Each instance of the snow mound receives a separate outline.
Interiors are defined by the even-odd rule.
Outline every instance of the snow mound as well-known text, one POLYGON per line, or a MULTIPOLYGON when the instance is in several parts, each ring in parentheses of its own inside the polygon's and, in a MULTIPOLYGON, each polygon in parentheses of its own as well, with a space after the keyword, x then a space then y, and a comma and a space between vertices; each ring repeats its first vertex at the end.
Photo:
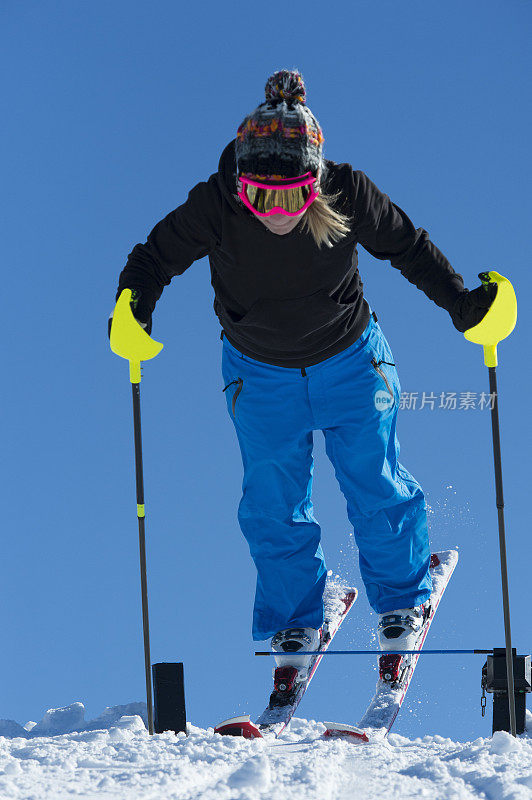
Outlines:
POLYGON ((9 738, 22 737, 27 737, 27 730, 23 727, 13 720, 0 719, 0 736, 9 738))
POLYGON ((137 716, 147 726, 147 720, 146 703, 138 702, 108 707, 96 718, 88 722, 84 720, 85 708, 82 702, 76 702, 65 707, 54 709, 49 709, 38 723, 31 721, 22 726, 13 720, 0 719, 0 737, 13 738, 33 738, 45 736, 55 736, 75 732, 108 729, 120 724, 121 720, 127 717, 137 716))
MULTIPOLYGON (((359 746, 350 741, 322 739, 324 724, 296 718, 281 739, 271 742, 222 736, 189 724, 188 735, 167 733, 149 737, 142 718, 144 704, 109 707, 97 719, 85 724, 81 702, 62 709, 51 710, 29 732, 16 723, 3 726, 5 733, 0 739, 0 797, 12 800, 56 800, 70 795, 85 798, 126 798, 130 800, 163 797, 167 800, 337 800, 358 796, 365 800, 433 798, 437 800, 530 800, 532 793, 532 739, 529 733, 515 739, 502 731, 491 738, 459 743, 436 735, 410 740, 392 733, 387 741, 359 746), (62 726, 70 728, 77 723, 80 730, 51 734, 62 726)), ((532 714, 527 721, 532 731, 532 714)))

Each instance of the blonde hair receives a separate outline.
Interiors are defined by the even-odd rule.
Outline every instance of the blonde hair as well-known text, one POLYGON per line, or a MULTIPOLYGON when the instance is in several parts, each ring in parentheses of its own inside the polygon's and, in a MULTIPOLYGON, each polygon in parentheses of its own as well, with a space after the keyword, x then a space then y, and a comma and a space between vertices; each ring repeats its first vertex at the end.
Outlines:
POLYGON ((323 245, 330 248, 338 241, 345 237, 350 231, 351 217, 335 209, 332 205, 341 197, 341 192, 329 195, 320 191, 318 197, 313 201, 304 214, 300 223, 301 230, 310 232, 319 248, 323 245))

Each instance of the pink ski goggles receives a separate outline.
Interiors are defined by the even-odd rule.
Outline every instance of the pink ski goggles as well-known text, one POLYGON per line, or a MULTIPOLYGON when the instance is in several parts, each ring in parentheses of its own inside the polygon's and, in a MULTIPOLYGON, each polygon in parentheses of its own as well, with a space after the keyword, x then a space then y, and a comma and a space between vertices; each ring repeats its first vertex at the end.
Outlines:
POLYGON ((288 216, 297 216, 306 210, 319 194, 319 186, 317 178, 308 172, 303 175, 293 178, 278 179, 270 182, 265 182, 266 179, 260 181, 243 175, 238 179, 238 195, 246 207, 259 217, 266 217, 276 213, 288 216))

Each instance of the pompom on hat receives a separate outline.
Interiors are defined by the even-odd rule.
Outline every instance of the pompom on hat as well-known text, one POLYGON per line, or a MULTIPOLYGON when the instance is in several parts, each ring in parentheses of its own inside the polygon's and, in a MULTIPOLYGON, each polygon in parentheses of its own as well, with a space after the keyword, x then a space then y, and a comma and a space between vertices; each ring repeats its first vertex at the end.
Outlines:
POLYGON ((302 76, 297 70, 280 70, 269 77, 265 89, 266 100, 244 119, 237 131, 235 150, 238 175, 243 174, 250 176, 295 177, 310 172, 316 176, 321 165, 324 138, 318 122, 306 104, 306 91, 302 76))

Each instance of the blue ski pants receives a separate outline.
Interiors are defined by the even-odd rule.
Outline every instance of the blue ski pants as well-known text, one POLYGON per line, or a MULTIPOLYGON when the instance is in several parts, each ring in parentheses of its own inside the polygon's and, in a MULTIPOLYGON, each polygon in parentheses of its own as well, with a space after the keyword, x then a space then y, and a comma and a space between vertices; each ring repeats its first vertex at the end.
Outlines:
POLYGON ((304 370, 270 365, 242 354, 223 337, 222 369, 228 410, 235 427, 243 461, 243 494, 238 511, 239 522, 258 572, 253 619, 253 639, 263 640, 288 627, 320 627, 323 622, 323 593, 327 572, 320 542, 320 527, 313 514, 311 496, 313 469, 313 430, 323 430, 326 450, 347 503, 347 511, 359 552, 360 569, 370 605, 378 613, 417 605, 429 599, 431 584, 429 569, 430 558, 425 501, 421 486, 398 461, 399 445, 396 434, 396 420, 401 390, 391 351, 377 321, 372 317, 361 337, 344 351, 304 370))

